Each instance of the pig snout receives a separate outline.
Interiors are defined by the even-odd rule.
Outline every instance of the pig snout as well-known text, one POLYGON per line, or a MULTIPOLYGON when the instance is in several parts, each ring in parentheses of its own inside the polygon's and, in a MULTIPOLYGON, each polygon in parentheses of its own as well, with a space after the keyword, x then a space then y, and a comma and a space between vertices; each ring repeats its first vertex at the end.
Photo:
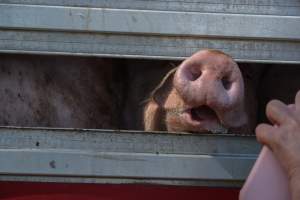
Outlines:
POLYGON ((192 130, 199 128, 199 130, 218 131, 221 127, 228 128, 241 127, 247 123, 247 117, 244 110, 244 85, 242 76, 237 64, 230 58, 226 55, 202 51, 194 55, 182 63, 177 70, 174 79, 174 86, 177 92, 186 104, 185 112, 183 115, 183 120, 192 127, 192 130))

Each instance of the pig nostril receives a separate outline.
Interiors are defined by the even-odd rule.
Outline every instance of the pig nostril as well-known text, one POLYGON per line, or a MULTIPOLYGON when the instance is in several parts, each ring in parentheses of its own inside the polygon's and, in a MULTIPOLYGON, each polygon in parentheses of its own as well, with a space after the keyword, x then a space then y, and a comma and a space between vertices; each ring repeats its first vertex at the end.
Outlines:
POLYGON ((192 81, 194 81, 198 79, 202 74, 202 72, 200 71, 196 72, 193 72, 191 73, 192 77, 192 81))
POLYGON ((203 73, 199 70, 193 70, 191 69, 189 73, 189 76, 188 77, 190 81, 194 81, 198 79, 202 74, 203 73))
POLYGON ((224 77, 223 79, 222 77, 222 81, 221 79, 224 88, 227 90, 229 90, 231 88, 232 82, 227 79, 229 78, 224 77))

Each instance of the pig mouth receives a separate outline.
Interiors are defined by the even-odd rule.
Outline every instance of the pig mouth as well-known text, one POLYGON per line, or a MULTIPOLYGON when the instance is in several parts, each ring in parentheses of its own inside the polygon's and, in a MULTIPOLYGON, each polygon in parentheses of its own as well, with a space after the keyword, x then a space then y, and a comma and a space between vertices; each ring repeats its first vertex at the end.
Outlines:
POLYGON ((215 120, 219 121, 216 112, 214 110, 207 106, 199 106, 201 107, 192 108, 188 110, 189 113, 192 120, 195 121, 213 120, 215 120))
POLYGON ((224 128, 218 115, 215 110, 206 105, 202 105, 202 106, 195 107, 186 109, 187 110, 183 113, 183 117, 190 128, 189 132, 203 132, 207 131, 214 132, 224 132, 223 130, 224 128))

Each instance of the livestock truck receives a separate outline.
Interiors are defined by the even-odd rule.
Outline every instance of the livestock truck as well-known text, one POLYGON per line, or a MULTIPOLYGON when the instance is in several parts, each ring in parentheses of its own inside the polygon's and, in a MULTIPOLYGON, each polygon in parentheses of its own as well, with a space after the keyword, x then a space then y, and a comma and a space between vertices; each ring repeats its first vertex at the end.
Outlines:
MULTIPOLYGON (((178 62, 200 49, 218 49, 232 56, 238 63, 245 63, 267 68, 280 65, 283 71, 287 68, 300 63, 300 0, 209 0, 100 0, 96 1, 74 0, 0 0, 0 65, 4 57, 9 56, 16 61, 20 56, 32 59, 43 57, 51 59, 77 58, 92 59, 99 57, 106 59, 115 59, 137 64, 146 62, 151 66, 163 62, 178 62)), ((25 127, 20 123, 2 123, 0 130, 0 198, 9 200, 62 199, 222 199, 238 199, 238 192, 252 167, 261 148, 253 135, 249 136, 230 134, 192 134, 157 132, 153 133, 141 131, 141 127, 125 124, 129 121, 138 121, 140 117, 134 117, 136 106, 140 106, 137 102, 129 103, 130 111, 122 125, 114 129, 105 129, 90 127, 56 127, 38 124, 33 127, 25 127)), ((139 68, 133 67, 128 73, 143 80, 154 67, 145 69, 145 73, 133 73, 137 70, 144 71, 142 64, 139 68)), ((7 115, 19 115, 21 111, 16 110, 7 115)), ((120 65, 117 69, 122 71, 125 66, 120 65)), ((0 106, 5 104, 2 98, 0 106)))

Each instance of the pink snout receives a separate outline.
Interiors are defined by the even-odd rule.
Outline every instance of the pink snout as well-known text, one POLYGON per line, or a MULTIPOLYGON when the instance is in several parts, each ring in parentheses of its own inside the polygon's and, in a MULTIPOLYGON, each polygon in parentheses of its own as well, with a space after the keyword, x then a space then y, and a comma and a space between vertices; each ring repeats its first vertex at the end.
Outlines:
POLYGON ((228 128, 243 126, 247 121, 247 118, 244 109, 244 85, 242 76, 237 64, 236 64, 232 58, 218 51, 212 50, 205 50, 197 53, 183 62, 178 68, 174 78, 174 84, 175 88, 185 103, 187 108, 182 120, 184 120, 192 126, 194 131, 196 125, 201 130, 210 130, 219 129, 220 126, 228 128))

